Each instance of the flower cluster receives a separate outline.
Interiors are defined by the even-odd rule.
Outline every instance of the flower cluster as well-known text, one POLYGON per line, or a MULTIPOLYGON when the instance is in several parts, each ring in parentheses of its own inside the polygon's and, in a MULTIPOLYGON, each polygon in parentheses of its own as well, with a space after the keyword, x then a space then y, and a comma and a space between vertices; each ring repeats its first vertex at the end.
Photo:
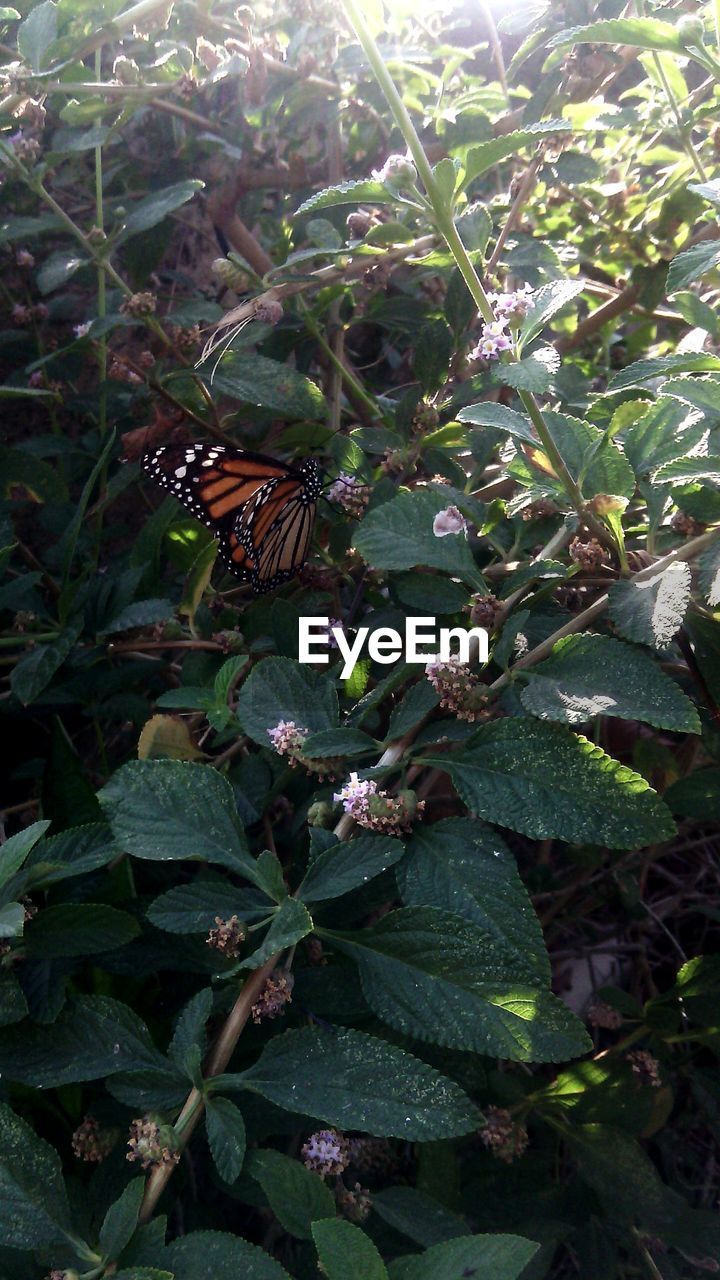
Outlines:
POLYGON ((350 1138, 350 1161, 353 1166, 366 1173, 386 1174, 395 1167, 397 1162, 395 1153, 387 1138, 360 1137, 350 1138))
POLYGON ((349 780, 333 798, 336 803, 342 803, 344 809, 361 827, 389 834, 396 834, 409 831, 414 820, 423 813, 425 801, 418 801, 414 791, 401 791, 394 797, 383 791, 379 791, 376 782, 370 779, 359 780, 357 772, 352 772, 349 780))
POLYGON ((661 1088, 660 1065, 657 1059, 646 1050, 635 1050, 626 1055, 633 1072, 640 1083, 655 1088, 661 1088))
POLYGON ((114 1143, 113 1133, 101 1130, 94 1117, 87 1115, 73 1133, 71 1141, 73 1153, 78 1159, 92 1163, 101 1163, 109 1153, 114 1143))
POLYGON ((469 666, 461 661, 458 654, 452 654, 446 659, 435 657, 425 665, 425 674, 440 698, 440 706, 455 713, 461 719, 471 722, 481 718, 487 699, 487 692, 469 666))
POLYGON ((505 1109, 490 1105, 485 1110, 486 1126, 480 1132, 481 1141, 494 1157, 510 1163, 524 1154, 528 1144, 527 1130, 512 1118, 511 1113, 505 1109))
POLYGON ((597 539, 593 538, 586 542, 577 537, 572 540, 569 546, 568 551, 571 560, 587 572, 597 569, 608 563, 609 558, 605 549, 597 539))
POLYGON ((674 531, 680 534, 684 537, 694 537, 705 531, 706 525, 680 509, 678 509, 671 518, 671 526, 674 531))
POLYGON ((342 1215, 351 1222, 361 1224, 366 1221, 372 1208, 372 1201, 368 1187, 364 1188, 357 1181, 352 1189, 346 1187, 341 1183, 336 1187, 335 1196, 337 1205, 342 1215))
POLYGON ((350 1146, 345 1136, 331 1127, 314 1132, 300 1150, 303 1162, 307 1168, 323 1177, 339 1176, 344 1172, 350 1161, 350 1146))
POLYGON ((120 305, 120 310, 123 314, 133 318, 140 319, 151 315, 156 311, 157 305, 157 299, 153 293, 149 291, 143 291, 131 295, 120 305))
POLYGON ((386 160, 381 169, 372 171, 372 177, 375 181, 384 183, 399 190, 406 189, 413 186, 417 179, 417 171, 413 162, 408 156, 397 154, 391 154, 386 160))
POLYGON ((617 1009, 603 1001, 597 1000, 591 1005, 587 1015, 590 1025, 607 1030, 617 1030, 622 1026, 623 1020, 622 1014, 617 1009))
POLYGON ((258 322, 265 323, 272 325, 277 325, 283 317, 283 308, 281 303, 275 299, 265 297, 257 301, 254 314, 255 318, 258 322))
POLYGON ((488 296, 494 311, 494 320, 483 324, 479 341, 469 355, 469 360, 495 360, 512 346, 512 341, 507 328, 517 329, 530 307, 532 299, 532 292, 529 285, 525 284, 522 288, 511 292, 495 293, 488 296))
POLYGON ((225 920, 219 916, 215 917, 215 928, 211 928, 206 940, 207 945, 217 950, 228 958, 235 958, 239 955, 242 944, 246 936, 245 923, 240 921, 237 915, 233 914, 229 919, 225 920))
POLYGON ((443 537, 467 532, 468 525, 466 520, 456 505, 451 505, 437 513, 433 521, 433 533, 435 537, 443 537))
POLYGON ((329 488, 327 492, 327 497, 330 502, 337 503, 344 512, 356 517, 361 516, 369 500, 370 492, 369 487, 356 477, 344 472, 340 472, 337 478, 329 488))
POLYGON ((139 1161, 143 1169, 165 1165, 173 1165, 179 1162, 179 1153, 175 1150, 174 1133, 170 1126, 161 1126, 149 1115, 132 1122, 130 1127, 129 1150, 126 1157, 129 1162, 139 1161))
POLYGON ((35 264, 35 258, 26 248, 21 248, 16 251, 15 259, 18 266, 24 268, 32 268, 35 264))
POLYGON ((304 742, 309 735, 308 730, 299 727, 292 721, 280 720, 276 726, 269 728, 267 732, 273 747, 278 754, 290 756, 291 764, 295 764, 300 753, 304 742))
POLYGON ((482 594, 476 593, 471 598, 470 603, 467 607, 473 626, 483 627, 490 631, 494 630, 503 612, 503 604, 494 594, 482 594))
POLYGON ((294 979, 293 974, 281 972, 268 978, 260 995, 251 1010, 253 1021, 258 1024, 265 1019, 274 1019, 282 1014, 286 1005, 291 1002, 294 979))

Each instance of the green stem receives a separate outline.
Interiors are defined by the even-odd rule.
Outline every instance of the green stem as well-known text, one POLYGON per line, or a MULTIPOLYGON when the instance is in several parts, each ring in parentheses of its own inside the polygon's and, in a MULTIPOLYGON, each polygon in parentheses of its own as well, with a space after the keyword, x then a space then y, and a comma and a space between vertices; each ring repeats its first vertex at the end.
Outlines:
MULTIPOLYGON (((99 391, 98 422, 101 438, 105 434, 107 427, 107 339, 103 333, 98 342, 98 359, 100 386, 99 391)), ((102 156, 102 146, 98 144, 95 148, 95 200, 96 206, 95 223, 98 230, 104 233, 103 175, 102 156)), ((99 318, 104 319, 106 315, 106 277, 104 267, 98 263, 97 270, 97 313, 99 318)), ((95 50, 95 75, 98 82, 101 77, 101 48, 95 50)), ((101 116, 97 116, 96 125, 101 124, 101 116)))
MULTIPOLYGON (((495 316, 487 294, 458 232, 453 216, 436 181, 421 141, 376 43, 355 0, 341 0, 386 99, 396 123, 404 138, 431 205, 437 229, 445 240, 480 314, 486 322, 493 323, 495 316)), ((539 439, 561 482, 584 524, 599 541, 615 550, 615 541, 605 525, 586 509, 580 489, 570 474, 545 422, 539 406, 530 392, 519 392, 520 397, 537 431, 539 439)))
POLYGON ((664 69, 661 58, 657 52, 653 52, 652 56, 657 71, 677 123, 679 136, 683 146, 701 181, 706 182, 707 176, 704 168, 690 137, 690 132, 684 124, 678 103, 664 69))
POLYGON ((30 633, 0 638, 0 648, 15 648, 23 646, 28 646, 38 642, 52 641, 57 639, 61 633, 55 629, 55 631, 39 632, 30 633))
POLYGON ((339 373, 343 381, 356 397, 368 410, 375 417, 382 416, 374 400, 367 394, 362 386, 352 373, 338 357, 323 335, 310 310, 300 296, 299 300, 307 327, 333 366, 339 373))

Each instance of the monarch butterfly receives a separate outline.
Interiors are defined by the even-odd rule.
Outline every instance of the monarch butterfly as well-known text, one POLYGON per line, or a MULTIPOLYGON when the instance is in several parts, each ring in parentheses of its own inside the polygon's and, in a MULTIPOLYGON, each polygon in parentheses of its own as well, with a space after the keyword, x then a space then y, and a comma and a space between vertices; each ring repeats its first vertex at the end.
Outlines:
POLYGON ((219 543, 220 555, 227 567, 244 582, 249 582, 257 594, 269 591, 292 578, 305 562, 314 524, 317 501, 322 488, 321 469, 316 459, 307 459, 296 468, 260 454, 233 449, 214 443, 164 445, 142 455, 141 467, 160 486, 170 491, 192 514, 205 523, 219 543))

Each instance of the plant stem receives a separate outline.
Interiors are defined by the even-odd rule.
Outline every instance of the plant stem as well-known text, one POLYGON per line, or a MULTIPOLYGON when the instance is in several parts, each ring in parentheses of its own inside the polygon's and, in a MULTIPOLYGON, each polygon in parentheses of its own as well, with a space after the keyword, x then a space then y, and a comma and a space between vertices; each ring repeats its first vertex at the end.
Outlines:
POLYGON ((682 145, 702 182, 707 182, 706 172, 692 141, 689 130, 684 124, 677 100, 668 79, 660 55, 656 52, 652 52, 653 61, 672 111, 677 123, 678 133, 682 145))
POLYGON ((360 383, 337 355, 322 333, 322 332, 301 296, 299 300, 307 327, 333 366, 356 399, 360 401, 374 418, 378 418, 382 416, 374 400, 369 396, 360 383))
MULTIPOLYGON (((107 339, 103 333, 98 342, 99 392, 98 417, 100 436, 104 436, 107 426, 107 339)), ((95 146, 94 156, 95 162, 95 224, 99 231, 104 232, 103 172, 102 157, 102 144, 95 146)), ((104 267, 98 264, 97 269, 97 313, 100 320, 106 317, 106 279, 104 267)), ((101 74, 101 48, 95 50, 95 77, 100 82, 101 74)), ((102 117, 98 116, 95 121, 96 127, 100 125, 102 117)))

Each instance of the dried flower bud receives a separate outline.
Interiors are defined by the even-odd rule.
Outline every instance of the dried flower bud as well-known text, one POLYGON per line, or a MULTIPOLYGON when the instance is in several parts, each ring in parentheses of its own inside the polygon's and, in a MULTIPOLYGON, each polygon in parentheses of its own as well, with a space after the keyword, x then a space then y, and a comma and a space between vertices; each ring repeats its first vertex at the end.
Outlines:
POLYGON ((341 1182, 336 1188, 335 1194, 338 1207, 343 1217, 357 1224, 362 1224, 367 1220, 372 1208, 372 1199, 368 1188, 364 1188, 357 1181, 352 1189, 348 1189, 341 1182))
POLYGON ((143 291, 134 294, 127 298, 120 306, 120 310, 123 314, 133 318, 142 319, 155 313, 157 306, 157 298, 151 291, 143 291))
POLYGON ((622 1026, 623 1016, 616 1008, 602 1001, 597 1000, 591 1006, 588 1012, 588 1020, 591 1025, 605 1030, 617 1030, 622 1026))
POLYGON ((346 220, 346 224, 350 238, 363 239, 370 230, 373 224, 373 218, 369 213, 359 210, 349 214, 346 220))
POLYGON ((130 1128, 129 1149, 126 1157, 129 1162, 139 1161, 143 1169, 178 1163, 180 1156, 176 1149, 176 1137, 172 1126, 159 1124, 151 1115, 132 1121, 130 1128))
POLYGON ((577 536, 571 542, 568 549, 570 558, 584 570, 589 572, 607 564, 609 560, 608 554, 599 541, 593 537, 585 543, 577 536))
POLYGON ((406 190, 414 185, 417 180, 417 171, 413 162, 408 156, 393 154, 388 157, 381 169, 372 171, 372 176, 375 181, 381 182, 397 190, 406 190))
POLYGON ((471 597, 469 608, 470 620, 473 626, 483 627, 490 631, 494 630, 499 619, 502 615, 504 607, 501 601, 493 594, 476 594, 471 597))
POLYGON ((690 515, 679 509, 672 515, 671 524, 673 530, 685 537, 694 537, 705 531, 706 525, 696 520, 690 515))
POLYGON ((257 301, 255 308, 254 315, 256 320, 262 323, 267 323, 273 325, 277 325, 283 317, 283 309, 282 305, 278 300, 270 298, 264 298, 257 301))
POLYGON ((558 514, 558 508, 554 502, 547 498, 540 498, 530 503, 522 509, 521 517, 524 521, 528 522, 536 518, 547 518, 552 516, 558 514))
POLYGON ((528 1144, 528 1134, 524 1127, 512 1119, 511 1113, 505 1109, 490 1105, 485 1110, 486 1126, 480 1132, 480 1140, 493 1156, 507 1163, 511 1163, 524 1154, 528 1144))
MULTIPOLYGON (((93 226, 87 234, 88 242, 92 245, 101 245, 106 241, 107 236, 104 230, 97 226, 93 226)), ((116 209, 116 214, 121 217, 124 213, 124 210, 116 209)))
POLYGON ((630 1064, 633 1072, 641 1083, 653 1088, 660 1088, 662 1083, 660 1076, 660 1064, 656 1058, 648 1052, 643 1050, 635 1050, 626 1055, 627 1060, 630 1064))
POLYGON ((258 1024, 265 1019, 273 1020, 283 1013, 286 1005, 292 1001, 292 991, 294 984, 294 976, 289 972, 276 971, 273 975, 268 978, 258 999, 251 1009, 253 1021, 258 1024))
POLYGON ((334 819, 334 807, 325 801, 315 801, 309 807, 307 813, 307 819, 308 825, 321 828, 329 829, 332 827, 334 819))
POLYGON ((434 431, 437 427, 439 422, 439 414, 437 409, 431 404, 421 403, 416 410, 413 416, 412 425, 416 433, 421 434, 434 431))
POLYGON ((105 1159, 114 1145, 115 1137, 111 1132, 103 1131, 92 1116, 86 1116, 81 1124, 77 1127, 72 1136, 72 1149, 75 1156, 82 1161, 93 1163, 100 1163, 105 1159))
POLYGON ((234 913, 229 919, 225 920, 219 916, 215 917, 215 928, 211 928, 206 940, 207 945, 217 950, 228 958, 236 958, 240 953, 241 948, 246 936, 246 925, 234 913))
POLYGON ((184 352, 194 352, 198 345, 201 339, 201 332, 199 323, 189 327, 175 326, 171 326, 169 333, 170 338, 177 350, 184 352))

